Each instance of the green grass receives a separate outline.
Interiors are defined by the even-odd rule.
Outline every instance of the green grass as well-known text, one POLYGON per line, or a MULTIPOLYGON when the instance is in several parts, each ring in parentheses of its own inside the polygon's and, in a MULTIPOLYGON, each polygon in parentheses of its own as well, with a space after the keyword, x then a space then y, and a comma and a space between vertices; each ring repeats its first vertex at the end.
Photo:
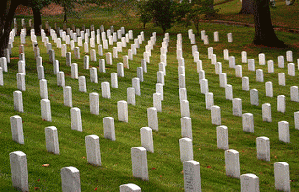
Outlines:
MULTIPOLYGON (((119 89, 111 89, 111 99, 104 99, 100 97, 100 116, 90 115, 88 93, 94 92, 101 94, 100 82, 110 81, 110 73, 116 72, 116 65, 128 51, 126 47, 119 55, 119 59, 114 59, 112 66, 106 64, 106 74, 99 74, 99 84, 91 83, 89 79, 89 71, 83 69, 83 49, 81 49, 81 60, 71 59, 79 65, 79 75, 86 75, 87 85, 87 93, 81 93, 78 89, 78 81, 70 78, 70 68, 65 65, 65 58, 60 57, 60 51, 54 46, 56 57, 60 62, 60 70, 66 74, 66 85, 72 86, 73 106, 81 108, 83 129, 83 133, 70 130, 70 108, 63 105, 63 91, 61 87, 57 87, 52 65, 48 60, 45 48, 39 39, 45 74, 48 84, 48 89, 52 112, 52 122, 41 121, 40 109, 39 82, 37 78, 36 67, 31 44, 28 37, 25 47, 26 59, 26 89, 23 93, 24 113, 15 112, 13 108, 13 91, 17 90, 15 74, 17 73, 17 59, 13 59, 9 67, 9 72, 4 74, 4 86, 0 88, 0 115, 2 125, 0 129, 0 161, 0 191, 14 191, 11 181, 9 153, 20 150, 27 154, 30 192, 38 187, 37 191, 61 191, 60 168, 68 166, 73 166, 79 169, 80 173, 82 191, 93 191, 96 187, 98 191, 118 191, 121 184, 134 183, 140 186, 143 191, 183 191, 184 183, 182 171, 183 167, 180 161, 179 145, 178 141, 181 137, 178 84, 178 63, 176 59, 176 33, 183 33, 183 54, 185 61, 187 95, 189 100, 193 131, 193 142, 194 160, 199 162, 201 167, 201 182, 203 191, 240 191, 240 183, 239 179, 227 177, 225 173, 224 150, 217 149, 216 136, 216 126, 211 124, 210 111, 206 110, 204 95, 200 93, 200 89, 196 67, 191 54, 191 45, 187 35, 187 29, 180 26, 174 26, 170 31, 170 42, 168 50, 164 94, 164 100, 162 104, 162 112, 158 113, 159 131, 153 132, 154 146, 155 153, 147 153, 148 163, 149 181, 143 181, 132 176, 130 148, 140 146, 140 128, 147 126, 147 118, 146 109, 152 106, 152 95, 155 91, 156 75, 160 58, 160 49, 163 36, 160 29, 149 25, 145 31, 146 40, 142 45, 133 61, 129 61, 130 69, 125 69, 125 78, 119 78, 119 89), (157 42, 152 52, 151 62, 148 66, 148 73, 144 74, 144 81, 141 85, 141 96, 136 96, 136 106, 129 105, 129 123, 117 121, 117 101, 126 99, 126 89, 132 86, 132 78, 136 77, 144 49, 153 31, 157 31, 157 42), (87 163, 84 137, 95 133, 100 139, 102 167, 95 167, 87 163), (48 126, 56 126, 58 131, 60 150, 60 156, 46 152, 44 130, 48 126), (14 115, 22 116, 25 141, 25 145, 18 144, 11 140, 10 122, 9 118, 14 115), (103 130, 102 119, 109 116, 115 118, 116 141, 107 140, 103 136, 103 130), (50 167, 42 167, 47 163, 50 167)), ((298 69, 294 78, 287 75, 287 68, 277 69, 277 56, 284 55, 288 49, 279 49, 256 47, 251 44, 255 29, 235 26, 227 26, 212 24, 202 24, 200 29, 205 29, 210 38, 210 45, 204 45, 197 35, 197 44, 209 84, 209 90, 214 93, 214 103, 221 107, 222 124, 227 126, 229 130, 229 147, 240 152, 240 164, 241 174, 248 173, 254 173, 260 178, 260 191, 275 191, 273 163, 278 162, 289 162, 290 168, 291 190, 299 191, 299 163, 298 159, 299 137, 299 131, 294 128, 293 112, 298 111, 299 103, 290 101, 290 86, 298 85, 298 69), (233 116, 231 101, 225 99, 225 90, 219 87, 219 78, 214 72, 214 67, 207 58, 207 50, 210 46, 214 48, 218 61, 222 62, 223 72, 227 73, 228 81, 233 87, 234 98, 242 98, 243 114, 248 112, 254 114, 255 133, 242 132, 242 118, 233 116), (236 78, 234 69, 228 68, 228 61, 223 61, 223 51, 226 47, 232 55, 236 57, 236 64, 243 65, 243 76, 249 76, 251 89, 256 88, 259 92, 259 106, 251 106, 248 92, 241 90, 241 78, 236 78), (274 98, 265 97, 265 84, 255 82, 255 73, 247 71, 247 64, 241 64, 241 54, 243 50, 247 51, 248 57, 256 59, 256 69, 264 69, 264 81, 273 81, 274 98), (256 155, 255 139, 260 136, 270 137, 271 155, 271 162, 257 160, 256 155), (279 141, 277 123, 283 120, 288 121, 290 125, 290 131, 291 143, 287 144, 279 141), (266 53, 266 60, 273 59, 275 63, 275 74, 267 74, 267 66, 258 66, 258 56, 260 52, 266 53), (272 123, 263 122, 261 115, 261 105, 267 102, 272 106, 272 123), (276 97, 281 94, 286 95, 286 114, 279 113, 276 109, 276 97), (286 86, 278 86, 277 75, 280 71, 286 73, 286 86), (234 43, 229 45, 226 40, 226 35, 229 31, 233 33, 234 43), (220 35, 220 42, 216 43, 212 42, 213 32, 217 30, 220 35)), ((106 29, 112 25, 117 29, 121 26, 125 26, 126 30, 133 29, 135 38, 142 29, 141 24, 132 18, 133 23, 118 23, 100 16, 80 20, 72 19, 68 24, 69 28, 74 23, 78 28, 85 24, 87 28, 92 23, 98 29, 102 23, 106 29)), ((278 37, 290 45, 295 59, 299 58, 298 49, 294 46, 299 40, 298 36, 293 34, 278 32, 278 37)), ((53 27, 55 21, 61 26, 60 17, 44 17, 53 27)), ((14 45, 12 57, 18 57, 19 38, 17 37, 14 45)), ((98 62, 91 62, 90 66, 98 67, 98 62)), ((111 45, 108 51, 112 52, 111 45)))

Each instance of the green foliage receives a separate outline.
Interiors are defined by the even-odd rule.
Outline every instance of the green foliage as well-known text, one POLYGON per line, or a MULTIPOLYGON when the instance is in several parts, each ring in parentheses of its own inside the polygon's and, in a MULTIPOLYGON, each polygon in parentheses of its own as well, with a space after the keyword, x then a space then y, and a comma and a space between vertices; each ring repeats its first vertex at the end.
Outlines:
POLYGON ((152 16, 150 12, 149 5, 149 1, 139 1, 137 5, 138 11, 139 19, 143 24, 143 28, 145 28, 146 23, 150 22, 152 20, 152 16))

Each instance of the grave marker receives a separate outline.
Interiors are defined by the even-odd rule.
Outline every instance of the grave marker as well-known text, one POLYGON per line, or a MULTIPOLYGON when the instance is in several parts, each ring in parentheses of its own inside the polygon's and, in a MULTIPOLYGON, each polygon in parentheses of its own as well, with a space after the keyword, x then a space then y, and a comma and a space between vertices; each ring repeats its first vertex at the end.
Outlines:
POLYGON ((244 113, 242 116, 242 121, 243 131, 246 132, 250 132, 254 133, 254 118, 252 113, 244 113))
POLYGON ((64 104, 65 106, 72 107, 72 90, 70 86, 66 86, 64 87, 63 88, 64 104))
POLYGON ((110 99, 111 98, 110 87, 110 83, 108 82, 102 82, 101 85, 102 93, 102 97, 105 98, 110 99))
POLYGON ((241 188, 241 192, 257 192, 261 191, 259 189, 259 179, 255 174, 247 173, 248 174, 243 174, 240 176, 241 188))
POLYGON ((268 69, 268 73, 274 73, 274 65, 273 60, 269 60, 267 61, 268 69))
POLYGON ((158 131, 158 124, 157 109, 154 107, 150 107, 152 108, 147 108, 147 113, 148 123, 148 127, 149 127, 155 131, 158 131))
POLYGON ((63 167, 60 172, 61 174, 61 178, 62 190, 63 192, 67 192, 72 191, 81 192, 80 175, 79 170, 76 168, 71 166, 69 167, 63 167))
POLYGON ((270 103, 264 103, 262 106, 262 115, 263 121, 270 122, 272 122, 271 111, 271 107, 270 103))
POLYGON ((59 71, 61 72, 58 72, 57 77, 57 86, 59 86, 64 87, 65 85, 65 76, 63 71, 59 71))
POLYGON ((90 111, 91 114, 99 115, 99 94, 95 92, 93 92, 89 94, 90 111))
POLYGON ((232 85, 228 84, 225 86, 225 95, 227 100, 232 100, 233 98, 233 90, 232 85))
POLYGON ((219 106, 215 105, 214 104, 211 108, 211 116, 212 124, 217 125, 221 125, 221 110, 219 106))
POLYGON ((18 73, 16 74, 17 82, 17 88, 22 91, 26 91, 25 80, 25 74, 23 73, 18 73))
POLYGON ((114 88, 118 88, 118 78, 117 73, 111 73, 111 87, 114 88))
POLYGON ((71 129, 74 130, 81 132, 82 132, 82 125, 81 114, 81 110, 79 108, 75 107, 70 109, 71 123, 71 129))
POLYGON ((227 126, 221 125, 222 126, 217 126, 217 148, 225 150, 228 150, 229 149, 228 138, 228 130, 227 126))
POLYGON ((78 77, 79 87, 79 91, 82 92, 87 92, 86 87, 86 81, 85 76, 80 76, 78 77))
POLYGON ((211 108, 214 104, 214 102, 213 93, 211 92, 209 92, 205 94, 206 109, 211 110, 211 108))
POLYGON ((251 89, 250 92, 250 99, 251 105, 255 105, 258 106, 259 104, 258 90, 256 89, 251 89))
POLYGON ((278 123, 278 128, 279 140, 286 143, 290 143, 289 125, 290 124, 286 121, 281 121, 279 122, 278 123))
POLYGON ((285 96, 283 95, 278 95, 277 98, 277 111, 280 112, 285 113, 286 108, 285 103, 285 96))
POLYGON ((266 161, 270 161, 270 141, 268 137, 261 136, 263 137, 257 137, 256 140, 257 157, 257 159, 263 160, 266 161))
POLYGON ((53 153, 59 155, 59 145, 57 129, 55 126, 50 126, 45 128, 45 136, 46 144, 46 148, 48 152, 53 153))
POLYGON ((139 178, 143 180, 149 180, 148 174, 147 157, 146 149, 143 147, 132 147, 131 149, 131 153, 132 167, 133 177, 139 178))
POLYGON ((101 166, 101 155, 100 148, 99 137, 96 135, 89 135, 85 136, 85 142, 87 158, 88 163, 89 163, 95 166, 101 166))
POLYGON ((11 126, 12 140, 20 144, 24 144, 24 138, 23 131, 22 118, 20 116, 16 115, 15 116, 11 116, 10 119, 11 126))
POLYGON ((193 160, 193 149, 192 140, 189 138, 181 138, 180 140, 179 138, 180 152, 180 156, 181 162, 183 162, 193 160))
POLYGON ((279 190, 287 192, 291 191, 290 184, 289 168, 289 164, 286 162, 275 162, 274 165, 274 171, 275 183, 275 187, 278 191, 279 190))
POLYGON ((239 152, 233 149, 229 149, 225 151, 225 159, 226 175, 231 177, 238 178, 240 177, 240 167, 239 156, 239 152))
POLYGON ((22 191, 29 191, 28 181, 28 177, 27 162, 26 154, 21 151, 14 151, 9 154, 10 158, 11 176, 12 182, 12 186, 22 191))
POLYGON ((115 133, 114 118, 112 117, 104 117, 103 120, 103 126, 104 134, 104 138, 109 139, 113 141, 117 140, 116 139, 115 137, 115 133))
POLYGON ((126 122, 127 124, 128 120, 128 111, 127 102, 123 100, 117 102, 118 114, 118 120, 121 121, 126 122))
POLYGON ((238 98, 234 98, 233 100, 232 98, 233 114, 235 116, 240 116, 241 118, 242 114, 242 99, 238 98))
POLYGON ((152 129, 148 127, 143 127, 140 129, 141 139, 141 146, 145 148, 148 151, 152 153, 154 153, 153 139, 152 134, 152 129))
POLYGON ((91 67, 93 68, 90 68, 90 81, 93 83, 98 83, 98 79, 97 70, 95 67, 91 67))
POLYGON ((51 114, 50 100, 46 99, 42 99, 41 102, 41 115, 43 120, 51 122, 52 121, 51 114))
POLYGON ((181 135, 182 137, 186 137, 192 139, 192 125, 191 118, 189 117, 182 117, 181 120, 181 135))
POLYGON ((120 185, 120 192, 141 192, 141 188, 137 185, 132 183, 130 183, 126 184, 120 185))
POLYGON ((23 107, 23 103, 22 92, 20 91, 14 91, 13 94, 14 106, 14 110, 18 112, 24 112, 23 107))
POLYGON ((199 162, 191 160, 192 161, 187 161, 183 162, 184 181, 184 189, 186 192, 190 192, 201 191, 201 181, 200 170, 200 166, 199 162))
POLYGON ((265 83, 266 95, 268 97, 273 97, 273 86, 271 81, 269 81, 265 83))

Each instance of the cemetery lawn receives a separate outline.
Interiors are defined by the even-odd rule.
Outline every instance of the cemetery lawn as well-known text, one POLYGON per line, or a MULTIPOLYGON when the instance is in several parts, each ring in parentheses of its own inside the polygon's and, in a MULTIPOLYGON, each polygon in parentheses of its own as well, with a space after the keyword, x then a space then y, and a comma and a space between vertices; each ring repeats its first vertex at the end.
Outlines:
MULTIPOLYGON (((57 86, 57 79, 45 48, 39 36, 38 41, 45 70, 45 76, 48 82, 48 91, 52 114, 52 122, 42 121, 41 117, 39 87, 34 56, 29 36, 26 39, 25 49, 26 59, 26 89, 23 93, 24 113, 14 112, 13 91, 17 90, 16 78, 20 39, 16 37, 10 63, 8 67, 8 73, 4 73, 4 86, 0 86, 0 115, 1 119, 0 138, 0 191, 14 191, 11 180, 9 153, 15 151, 23 151, 27 156, 29 184, 30 191, 61 191, 60 168, 74 165, 80 172, 82 191, 119 191, 120 184, 133 183, 141 187, 142 191, 184 191, 183 168, 180 158, 179 141, 181 134, 178 71, 178 62, 176 58, 176 34, 183 33, 183 55, 185 62, 186 85, 192 123, 194 160, 200 162, 202 191, 240 191, 240 180, 226 176, 225 171, 224 150, 217 149, 216 126, 211 124, 211 112, 205 109, 205 97, 200 92, 196 67, 192 57, 191 46, 186 28, 175 26, 170 30, 170 41, 168 49, 162 113, 158 113, 159 131, 153 133, 154 153, 147 153, 149 181, 143 181, 132 176, 131 147, 140 147, 140 128, 147 126, 147 108, 152 107, 156 84, 161 43, 164 36, 159 28, 148 23, 146 30, 132 17, 130 22, 120 22, 119 15, 112 14, 111 18, 106 15, 102 18, 94 15, 99 11, 90 13, 85 19, 71 19, 68 24, 68 28, 73 24, 81 28, 84 23, 87 29, 93 23, 97 30, 102 23, 107 30, 112 24, 117 31, 123 25, 127 31, 133 29, 135 39, 140 32, 144 30, 146 38, 133 61, 129 61, 130 69, 125 69, 125 77, 118 79, 118 89, 111 88, 111 99, 101 98, 101 82, 110 81, 110 73, 115 73, 117 63, 122 61, 122 56, 127 54, 128 47, 118 54, 119 59, 113 59, 113 65, 106 65, 106 74, 98 73, 99 84, 91 83, 89 77, 89 70, 83 70, 84 51, 81 47, 81 59, 75 59, 72 51, 72 62, 78 64, 79 76, 85 75, 87 84, 87 93, 78 92, 78 81, 70 77, 70 67, 67 67, 59 49, 51 42, 60 63, 60 71, 65 71, 66 85, 72 87, 73 106, 81 109, 83 132, 71 131, 70 108, 63 105, 63 89, 57 86), (136 106, 129 105, 129 123, 119 122, 117 118, 117 101, 127 99, 127 88, 132 86, 132 78, 137 77, 137 67, 140 67, 145 46, 153 31, 157 31, 157 41, 152 52, 147 72, 141 85, 141 96, 136 96, 136 106), (93 134, 98 135, 100 139, 102 166, 96 167, 86 163, 85 136, 93 134), (60 156, 46 152, 44 129, 48 126, 55 126, 58 130, 60 156), (25 144, 21 145, 11 140, 10 119, 12 115, 21 115, 23 122, 25 144), (115 121, 116 141, 107 140, 103 137, 103 117, 113 117, 115 121), (91 115, 89 111, 89 94, 97 91, 100 96, 100 115, 91 115)), ((260 191, 275 191, 273 163, 278 162, 288 162, 290 167, 291 191, 299 191, 299 131, 294 128, 294 112, 299 111, 299 103, 290 101, 290 87, 299 84, 297 65, 299 35, 277 31, 277 36, 291 46, 286 49, 256 47, 251 44, 254 33, 253 28, 212 24, 202 24, 200 28, 210 37, 210 45, 205 45, 196 34, 196 41, 210 91, 214 93, 214 104, 221 107, 222 125, 228 126, 229 148, 237 150, 240 154, 240 174, 253 173, 259 177, 260 191), (225 89, 219 87, 219 77, 215 73, 215 67, 207 57, 207 47, 213 47, 218 61, 222 62, 223 72, 227 74, 227 82, 232 85, 234 98, 242 98, 243 113, 252 113, 254 117, 254 133, 242 132, 242 117, 232 116, 232 102, 225 99, 225 89), (228 49, 230 56, 235 56, 237 65, 242 65, 243 75, 249 77, 250 88, 259 90, 259 106, 250 105, 249 91, 243 91, 241 78, 235 77, 235 70, 228 67, 228 61, 223 60, 223 49, 228 49), (256 137, 265 136, 270 139, 271 155, 270 163, 256 159, 256 137), (277 57, 285 54, 287 50, 292 50, 296 71, 296 77, 288 76, 287 63, 283 69, 277 68, 277 57), (255 72, 249 72, 246 64, 241 63, 241 51, 247 51, 248 59, 255 59, 256 69, 262 69, 264 73, 264 83, 256 82, 255 72), (286 144, 278 140, 278 121, 289 121, 290 143, 286 144), (261 52, 266 54, 266 60, 274 60, 276 73, 270 74, 266 65, 258 65, 258 56, 261 52), (261 106, 265 103, 271 103, 272 123, 263 122, 261 106), (276 99, 278 95, 286 95, 286 113, 281 113, 276 110, 276 99), (266 81, 273 81, 273 98, 265 97, 265 85, 266 81), (286 86, 278 86, 278 73, 286 73, 286 86), (212 38, 214 31, 219 31, 220 42, 215 43, 212 38), (234 43, 227 43, 228 32, 233 32, 234 43)), ((44 17, 44 21, 48 20, 51 26, 56 22, 62 27, 60 16, 44 17)), ((90 62, 90 67, 98 67, 98 62, 90 62)), ((112 52, 112 46, 103 52, 112 52)), ((97 56, 97 59, 106 58, 97 56)))

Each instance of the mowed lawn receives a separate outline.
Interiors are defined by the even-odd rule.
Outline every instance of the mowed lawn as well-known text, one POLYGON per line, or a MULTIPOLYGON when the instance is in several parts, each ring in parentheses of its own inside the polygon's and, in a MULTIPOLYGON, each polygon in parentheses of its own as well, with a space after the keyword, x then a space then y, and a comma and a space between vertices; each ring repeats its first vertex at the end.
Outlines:
MULTIPOLYGON (((64 71, 66 78, 66 85, 72 87, 73 106, 81 109, 83 132, 71 131, 70 108, 63 105, 63 88, 57 86, 57 80, 44 45, 38 36, 38 40, 48 85, 49 98, 51 102, 52 122, 43 121, 41 117, 39 87, 34 55, 29 35, 26 39, 25 49, 26 65, 26 89, 23 93, 24 113, 14 112, 13 99, 13 91, 17 90, 16 74, 18 70, 18 63, 20 39, 16 36, 10 64, 8 66, 8 73, 4 73, 4 86, 0 86, 0 115, 2 125, 0 129, 0 159, 0 191, 14 191, 11 180, 9 153, 15 151, 23 151, 27 156, 29 184, 30 191, 61 191, 60 168, 74 165, 80 172, 82 191, 118 191, 121 184, 134 183, 141 187, 142 191, 183 191, 184 186, 183 173, 183 166, 180 160, 179 141, 181 134, 178 70, 178 61, 176 57, 177 34, 181 33, 183 37, 183 55, 185 62, 186 85, 192 123, 194 160, 200 162, 202 191, 240 191, 240 180, 226 176, 224 150, 217 149, 216 126, 211 124, 211 112, 205 108, 205 96, 201 94, 196 64, 193 60, 190 41, 188 37, 187 28, 177 25, 170 30, 170 39, 167 56, 167 61, 162 112, 158 113, 159 131, 153 133, 154 153, 147 152, 149 182, 132 177, 131 148, 141 146, 140 137, 140 128, 148 126, 147 115, 147 108, 152 107, 160 59, 160 49, 164 35, 158 27, 149 24, 146 29, 133 17, 130 22, 122 22, 120 15, 112 14, 110 18, 108 12, 93 9, 85 19, 83 12, 81 20, 70 18, 67 26, 72 28, 72 24, 79 28, 84 24, 88 29, 92 23, 97 30, 103 24, 106 30, 112 25, 116 31, 122 26, 127 30, 134 30, 134 39, 144 30, 145 40, 132 61, 129 61, 130 68, 125 70, 125 77, 118 79, 119 88, 115 89, 111 88, 111 99, 101 98, 101 82, 110 81, 110 74, 116 72, 117 63, 123 61, 122 57, 127 54, 133 39, 113 61, 113 65, 106 65, 106 74, 98 72, 99 84, 91 83, 89 70, 83 68, 84 49, 80 47, 81 59, 75 59, 72 50, 72 62, 78 64, 80 76, 86 76, 87 93, 79 92, 78 80, 72 79, 70 67, 66 66, 66 59, 61 56, 61 52, 49 37, 60 64, 60 71, 64 71), (141 87, 141 96, 136 96, 136 106, 128 105, 129 123, 119 122, 117 116, 117 101, 127 100, 127 88, 132 86, 132 78, 137 77, 137 67, 141 66, 144 50, 153 32, 157 32, 157 39, 141 87), (93 134, 98 135, 100 139, 102 166, 96 167, 87 163, 85 145, 85 136, 93 134), (48 126, 55 126, 58 130, 60 156, 46 152, 44 128, 48 126), (10 119, 12 115, 21 115, 23 122, 25 144, 21 145, 11 140, 10 119), (103 117, 113 117, 115 121, 116 141, 105 140, 103 130, 103 117), (92 91, 100 94, 100 115, 91 115, 89 109, 89 95, 92 91), (101 18, 100 12, 106 16, 101 18), (42 166, 49 163, 48 167, 42 166)), ((299 103, 290 101, 290 86, 299 86, 297 60, 299 56, 297 47, 299 39, 297 34, 277 32, 278 37, 291 46, 286 49, 256 47, 251 44, 254 33, 254 28, 208 24, 202 24, 200 28, 209 36, 210 44, 205 46, 197 35, 196 42, 209 88, 214 95, 214 104, 221 108, 222 124, 228 126, 229 148, 237 150, 240 154, 240 166, 241 174, 252 173, 259 176, 260 191, 275 191, 273 163, 278 162, 288 162, 290 169, 291 191, 299 191, 299 163, 298 158, 299 132, 294 125, 294 112, 299 111, 299 103), (215 74, 215 67, 208 58, 208 47, 213 47, 218 61, 222 62, 223 72, 227 74, 227 82, 233 86, 233 97, 242 99, 242 112, 254 114, 254 133, 247 133, 242 131, 242 117, 232 116, 232 101, 225 99, 225 89, 219 87, 219 76, 215 74), (228 61, 223 59, 223 49, 229 49, 229 56, 235 56, 237 65, 242 65, 243 75, 249 77, 250 88, 259 90, 259 106, 250 105, 250 92, 242 90, 242 79, 235 77, 235 70, 228 67, 228 61), (271 155, 270 163, 256 159, 256 137, 265 136, 270 139, 271 155), (296 71, 296 77, 289 76, 286 59, 284 68, 278 68, 277 57, 281 55, 286 56, 287 50, 292 50, 296 71), (248 64, 241 62, 241 51, 247 51, 248 59, 255 59, 256 69, 262 69, 264 73, 264 82, 256 82, 256 73, 248 71, 248 64), (278 121, 289 121, 290 143, 284 143, 278 140, 278 121), (268 73, 267 65, 258 65, 258 53, 265 53, 267 60, 273 60, 275 67, 274 73, 268 73), (271 103, 272 123, 262 122, 262 107, 263 103, 271 103), (277 95, 286 95, 286 113, 277 112, 277 95), (273 98, 265 96, 265 84, 268 80, 273 83, 273 98), (278 73, 286 73, 286 86, 278 86, 278 73), (220 42, 213 42, 213 31, 219 31, 220 42), (226 42, 228 32, 233 32, 233 43, 226 42)), ((60 16, 44 17, 53 28, 55 21, 62 29, 62 21, 60 16)), ((97 55, 97 62, 90 62, 90 67, 98 67, 98 60, 106 57, 97 55)), ((103 53, 112 52, 112 45, 103 53)), ((22 17, 18 16, 18 23, 22 17)))

